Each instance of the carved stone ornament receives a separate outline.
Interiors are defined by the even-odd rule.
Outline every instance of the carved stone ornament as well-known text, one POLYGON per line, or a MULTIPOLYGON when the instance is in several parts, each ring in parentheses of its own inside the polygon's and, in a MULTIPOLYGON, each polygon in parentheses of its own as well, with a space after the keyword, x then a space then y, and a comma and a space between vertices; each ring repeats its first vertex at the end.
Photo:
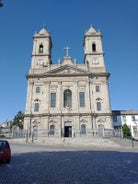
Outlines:
POLYGON ((64 74, 69 74, 76 73, 76 71, 69 68, 68 68, 64 69, 64 70, 59 72, 59 73, 64 74))

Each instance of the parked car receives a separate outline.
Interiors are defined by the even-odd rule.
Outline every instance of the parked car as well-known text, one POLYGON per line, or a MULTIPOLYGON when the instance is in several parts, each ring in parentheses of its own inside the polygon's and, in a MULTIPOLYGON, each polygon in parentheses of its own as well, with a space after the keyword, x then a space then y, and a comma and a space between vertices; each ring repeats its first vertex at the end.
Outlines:
POLYGON ((0 161, 2 161, 3 163, 3 161, 7 163, 10 163, 11 159, 11 151, 9 143, 7 140, 0 140, 0 161))

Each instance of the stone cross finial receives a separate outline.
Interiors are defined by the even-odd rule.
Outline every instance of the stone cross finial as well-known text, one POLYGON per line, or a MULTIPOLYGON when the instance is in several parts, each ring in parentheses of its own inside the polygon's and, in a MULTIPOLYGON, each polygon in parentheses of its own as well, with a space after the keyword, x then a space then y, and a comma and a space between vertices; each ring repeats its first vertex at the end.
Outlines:
POLYGON ((68 56, 68 51, 72 48, 70 48, 67 46, 63 49, 66 50, 66 56, 68 56))

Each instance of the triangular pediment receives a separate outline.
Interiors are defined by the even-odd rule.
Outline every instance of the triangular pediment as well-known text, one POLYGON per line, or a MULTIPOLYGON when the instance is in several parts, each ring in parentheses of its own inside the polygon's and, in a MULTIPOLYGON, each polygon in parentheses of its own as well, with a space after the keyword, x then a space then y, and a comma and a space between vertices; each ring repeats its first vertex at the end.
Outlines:
POLYGON ((63 66, 59 66, 58 68, 51 70, 44 74, 50 75, 54 75, 52 74, 57 75, 84 75, 85 73, 85 75, 89 74, 89 72, 85 70, 79 68, 75 66, 65 65, 63 66))

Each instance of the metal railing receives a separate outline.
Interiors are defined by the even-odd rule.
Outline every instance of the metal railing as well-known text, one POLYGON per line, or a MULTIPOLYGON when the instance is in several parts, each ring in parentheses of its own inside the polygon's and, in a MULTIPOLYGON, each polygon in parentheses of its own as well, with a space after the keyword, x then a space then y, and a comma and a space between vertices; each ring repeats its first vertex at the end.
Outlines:
MULTIPOLYGON (((36 140, 45 139, 49 137, 54 137, 56 138, 61 137, 65 137, 65 133, 63 129, 59 130, 60 129, 54 129, 56 130, 52 131, 46 129, 43 129, 39 130, 35 130, 30 133, 28 130, 19 130, 13 131, 10 133, 4 134, 4 137, 9 137, 14 139, 18 139, 21 138, 26 140, 27 143, 29 141, 34 142, 36 140)), ((72 130, 71 135, 67 137, 75 138, 78 137, 92 137, 90 138, 99 137, 107 138, 114 137, 123 137, 121 129, 103 129, 102 131, 98 129, 86 129, 86 131, 82 131, 79 129, 75 130, 72 130)))
POLYGON ((104 129, 104 133, 103 137, 123 137, 122 129, 121 128, 119 129, 104 129))

